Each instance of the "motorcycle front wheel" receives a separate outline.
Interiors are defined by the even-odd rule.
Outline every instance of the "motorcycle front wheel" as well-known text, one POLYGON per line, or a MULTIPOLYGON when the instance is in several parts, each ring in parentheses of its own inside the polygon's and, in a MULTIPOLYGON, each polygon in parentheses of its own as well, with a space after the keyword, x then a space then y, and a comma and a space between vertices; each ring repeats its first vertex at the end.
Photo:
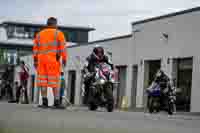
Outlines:
POLYGON ((112 84, 108 84, 106 88, 105 94, 106 94, 107 103, 107 107, 106 107, 108 112, 113 112, 114 108, 114 100, 113 93, 112 84))
POLYGON ((158 113, 160 110, 160 105, 159 101, 160 101, 158 97, 154 97, 150 96, 148 100, 149 103, 148 104, 149 112, 152 113, 154 112, 154 110, 158 113))
POLYGON ((153 106, 153 102, 154 102, 152 97, 149 97, 148 101, 148 105, 149 113, 153 113, 154 109, 153 106))

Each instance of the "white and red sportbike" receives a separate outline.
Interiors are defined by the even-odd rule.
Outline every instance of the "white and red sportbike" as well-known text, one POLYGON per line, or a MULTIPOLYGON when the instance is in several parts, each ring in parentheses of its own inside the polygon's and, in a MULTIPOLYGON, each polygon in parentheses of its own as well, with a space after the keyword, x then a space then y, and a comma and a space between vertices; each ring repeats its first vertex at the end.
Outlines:
POLYGON ((98 106, 102 107, 106 107, 106 108, 108 112, 112 112, 114 108, 114 104, 113 89, 113 85, 115 82, 115 74, 113 70, 112 71, 111 66, 105 63, 101 63, 97 65, 96 64, 95 71, 93 81, 90 87, 89 94, 89 109, 91 110, 95 110, 99 107, 98 106))

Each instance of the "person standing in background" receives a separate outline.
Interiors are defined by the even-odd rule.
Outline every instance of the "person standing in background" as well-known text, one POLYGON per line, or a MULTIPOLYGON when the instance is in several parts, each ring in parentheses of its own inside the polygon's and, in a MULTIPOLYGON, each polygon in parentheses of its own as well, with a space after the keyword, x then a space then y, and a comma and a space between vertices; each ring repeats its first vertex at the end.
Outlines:
POLYGON ((13 101, 13 90, 12 86, 13 82, 13 67, 11 66, 7 66, 6 70, 5 71, 2 76, 2 81, 3 87, 1 91, 1 95, 2 97, 4 96, 8 96, 9 94, 9 99, 8 103, 9 102, 13 101))
POLYGON ((25 98, 25 102, 23 103, 28 104, 29 104, 28 91, 28 86, 27 88, 28 83, 29 73, 29 68, 26 66, 24 61, 21 61, 20 66, 21 68, 19 73, 20 77, 20 85, 17 90, 16 97, 16 102, 19 103, 19 99, 21 95, 22 91, 24 91, 25 98))

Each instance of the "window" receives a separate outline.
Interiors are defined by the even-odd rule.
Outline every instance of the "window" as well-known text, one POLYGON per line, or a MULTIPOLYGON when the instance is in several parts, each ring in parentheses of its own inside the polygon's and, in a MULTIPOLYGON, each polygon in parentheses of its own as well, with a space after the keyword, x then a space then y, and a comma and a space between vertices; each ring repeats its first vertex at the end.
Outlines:
POLYGON ((26 27, 24 28, 25 34, 25 38, 32 39, 33 39, 34 35, 34 28, 26 27))
POLYGON ((17 58, 17 54, 16 50, 1 49, 0 54, 0 64, 8 64, 6 63, 12 64, 16 64, 17 58))
POLYGON ((14 35, 16 38, 25 38, 25 34, 24 27, 15 27, 15 31, 16 31, 14 35))
POLYGON ((9 64, 16 64, 17 60, 17 51, 15 50, 7 50, 6 56, 7 54, 7 60, 9 64))
POLYGON ((12 38, 14 33, 14 26, 10 26, 7 28, 7 32, 8 38, 12 38))
POLYGON ((69 40, 69 32, 65 30, 66 31, 63 31, 65 37, 68 42, 69 40))
POLYGON ((62 32, 64 33, 66 40, 68 40, 70 42, 77 42, 77 32, 75 31, 68 31, 66 30, 62 32))
POLYGON ((25 33, 24 28, 25 27, 16 27, 16 32, 19 34, 24 34, 25 33))
POLYGON ((24 32, 31 32, 31 29, 28 27, 24 27, 24 32))
POLYGON ((4 64, 5 62, 5 49, 1 48, 0 51, 0 64, 4 64))
POLYGON ((28 37, 26 38, 33 39, 34 35, 34 33, 33 32, 29 32, 28 35, 28 37))
POLYGON ((73 42, 77 42, 77 32, 73 31, 75 32, 70 32, 69 35, 69 39, 73 42))
POLYGON ((20 26, 22 27, 16 26, 10 26, 10 24, 7 28, 7 32, 8 38, 12 38, 25 39, 32 39, 34 38, 34 34, 40 30, 39 28, 29 27, 23 26, 25 27, 20 26))

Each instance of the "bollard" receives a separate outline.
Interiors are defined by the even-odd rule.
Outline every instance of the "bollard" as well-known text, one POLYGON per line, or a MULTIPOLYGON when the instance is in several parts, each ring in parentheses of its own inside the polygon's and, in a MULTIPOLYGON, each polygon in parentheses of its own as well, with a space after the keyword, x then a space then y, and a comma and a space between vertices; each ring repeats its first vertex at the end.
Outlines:
POLYGON ((123 96, 122 99, 121 110, 123 111, 127 111, 128 109, 128 97, 127 96, 123 96))

